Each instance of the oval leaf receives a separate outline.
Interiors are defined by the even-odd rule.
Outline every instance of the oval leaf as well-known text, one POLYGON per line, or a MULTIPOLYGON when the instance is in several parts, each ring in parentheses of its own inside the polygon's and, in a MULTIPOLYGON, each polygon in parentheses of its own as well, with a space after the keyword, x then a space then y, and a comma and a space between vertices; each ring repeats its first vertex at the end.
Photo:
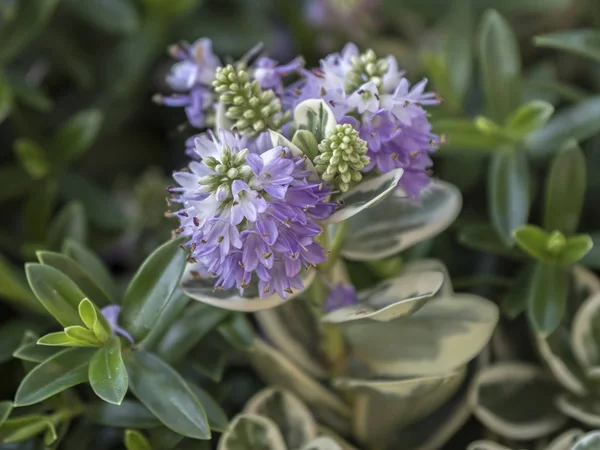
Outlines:
POLYGON ((564 314, 568 292, 568 272, 562 267, 550 264, 538 263, 534 270, 533 277, 531 281, 527 309, 529 319, 535 330, 543 336, 547 336, 557 328, 564 314))
POLYGON ((599 398, 588 395, 584 397, 580 397, 567 393, 563 393, 556 398, 556 407, 565 415, 587 426, 596 428, 600 427, 600 400, 599 398))
POLYGON ((142 429, 159 427, 163 424, 144 406, 136 401, 126 399, 119 405, 110 404, 103 401, 92 405, 86 411, 86 417, 91 421, 96 424, 109 427, 126 428, 135 428, 142 429))
POLYGON ((243 414, 235 417, 227 432, 224 433, 219 441, 218 450, 251 450, 255 449, 268 450, 285 450, 286 446, 282 436, 276 425, 269 418, 248 414, 243 414))
POLYGON ((140 432, 136 430, 125 430, 125 437, 124 441, 126 450, 153 450, 149 442, 145 436, 140 432))
POLYGON ((97 396, 108 403, 112 403, 117 405, 121 404, 127 391, 128 383, 128 375, 121 354, 121 343, 118 337, 113 337, 101 348, 97 351, 90 362, 88 375, 90 384, 97 396))

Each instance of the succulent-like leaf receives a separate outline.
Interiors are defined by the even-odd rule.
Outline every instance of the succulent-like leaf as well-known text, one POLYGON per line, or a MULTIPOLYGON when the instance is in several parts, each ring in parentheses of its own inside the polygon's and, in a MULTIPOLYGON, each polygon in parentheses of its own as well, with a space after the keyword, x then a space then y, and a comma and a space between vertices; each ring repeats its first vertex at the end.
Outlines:
POLYGON ((343 325, 343 330, 355 354, 376 374, 389 376, 424 375, 432 375, 447 372, 464 365, 478 354, 487 344, 497 323, 499 314, 496 306, 486 299, 470 294, 459 294, 452 297, 444 298, 430 302, 414 314, 398 321, 384 323, 370 322, 351 322, 343 325), (412 345, 398 345, 403 342, 410 342, 412 345))
POLYGON ((286 444, 289 449, 298 449, 317 437, 317 429, 316 424, 309 409, 294 395, 291 392, 276 388, 268 388, 260 391, 250 399, 244 409, 244 413, 266 417, 273 421, 279 429, 286 444))
POLYGON ((506 131, 516 138, 520 138, 534 131, 538 128, 546 124, 552 115, 554 111, 553 105, 547 102, 539 100, 533 100, 519 107, 507 118, 506 125, 506 131))
POLYGON ((423 258, 406 263, 403 268, 401 275, 416 274, 432 271, 440 271, 444 276, 443 284, 435 298, 442 298, 451 296, 455 293, 452 285, 452 281, 446 266, 441 260, 430 258, 423 258))
POLYGON ((329 323, 340 323, 363 319, 367 319, 382 322, 388 322, 415 313, 437 294, 444 281, 444 276, 441 272, 431 271, 404 275, 384 281, 377 286, 365 292, 359 294, 360 303, 337 309, 324 316, 322 320, 329 323))
POLYGON ((128 377, 121 353, 121 345, 119 337, 112 337, 105 345, 96 352, 90 362, 88 374, 90 384, 96 395, 106 402, 120 405, 124 398, 128 388, 128 377))
MULTIPOLYGON (((221 308, 234 311, 253 312, 276 307, 280 305, 285 301, 279 295, 274 294, 266 298, 259 298, 258 288, 256 283, 250 285, 241 297, 237 288, 222 290, 215 290, 214 285, 215 281, 212 279, 200 278, 195 275, 195 264, 187 264, 180 286, 183 292, 191 298, 204 303, 221 308)), ((305 288, 310 285, 315 275, 315 270, 303 271, 303 282, 305 288)), ((294 290, 287 300, 292 298, 303 291, 298 290, 294 290)))
POLYGON ((249 414, 242 414, 235 417, 228 430, 222 435, 218 445, 218 450, 251 450, 259 448, 262 450, 288 450, 281 434, 275 423, 271 420, 265 417, 249 414))
POLYGON ((384 199, 392 194, 397 195, 406 196, 401 190, 395 191, 403 174, 403 169, 395 169, 387 173, 367 180, 340 196, 338 200, 340 207, 325 221, 329 224, 339 223, 353 217, 361 212, 378 204, 384 199))
POLYGON ((470 399, 476 417, 494 432, 509 439, 530 440, 543 437, 559 429, 564 425, 567 419, 556 409, 553 403, 554 397, 561 389, 537 367, 529 364, 514 362, 505 362, 490 367, 481 372, 476 381, 477 387, 470 399))

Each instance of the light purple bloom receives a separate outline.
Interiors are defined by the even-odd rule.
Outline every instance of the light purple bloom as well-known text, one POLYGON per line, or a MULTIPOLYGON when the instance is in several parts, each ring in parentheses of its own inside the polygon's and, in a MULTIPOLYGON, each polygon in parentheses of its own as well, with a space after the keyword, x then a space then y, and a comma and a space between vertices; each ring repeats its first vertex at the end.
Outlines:
POLYGON ((431 161, 428 154, 436 149, 440 142, 439 137, 434 134, 424 107, 438 104, 440 100, 434 93, 424 91, 428 80, 423 80, 412 86, 399 69, 396 59, 388 55, 385 61, 387 70, 375 79, 360 71, 359 81, 362 85, 356 88, 356 61, 361 55, 355 44, 346 45, 340 53, 331 54, 323 59, 318 70, 303 70, 303 78, 286 91, 286 106, 292 108, 306 99, 322 99, 329 104, 339 123, 351 123, 360 133, 360 137, 367 142, 370 164, 365 167, 364 172, 376 169, 383 174, 397 168, 405 169, 399 185, 414 198, 418 198, 421 191, 428 183, 431 161))
POLYGON ((294 73, 298 73, 304 64, 303 58, 298 57, 286 64, 278 66, 276 61, 265 56, 258 58, 254 65, 254 77, 262 88, 266 90, 271 89, 278 95, 283 95, 284 88, 282 78, 294 73))
POLYGON ((353 305, 359 302, 359 300, 354 285, 340 283, 333 287, 324 304, 324 311, 329 312, 344 307, 353 305))
POLYGON ((110 305, 101 309, 101 313, 105 318, 109 324, 111 328, 113 336, 117 335, 121 335, 132 343, 134 343, 134 341, 130 334, 124 329, 118 325, 118 321, 120 313, 121 307, 118 305, 110 305))
POLYGON ((175 173, 174 177, 179 185, 169 189, 178 196, 173 200, 182 204, 183 208, 175 213, 182 223, 177 233, 189 237, 188 245, 191 250, 191 260, 199 263, 205 273, 216 279, 215 289, 228 289, 236 287, 242 292, 252 281, 257 282, 261 298, 275 293, 284 299, 295 289, 302 289, 301 269, 326 261, 325 251, 314 239, 323 230, 315 221, 329 217, 335 205, 325 201, 329 191, 327 187, 308 179, 312 172, 306 170, 302 157, 292 155, 288 148, 280 146, 274 148, 269 133, 263 133, 254 140, 221 129, 218 137, 211 133, 199 135, 195 140, 195 160, 189 164, 188 171, 175 173))

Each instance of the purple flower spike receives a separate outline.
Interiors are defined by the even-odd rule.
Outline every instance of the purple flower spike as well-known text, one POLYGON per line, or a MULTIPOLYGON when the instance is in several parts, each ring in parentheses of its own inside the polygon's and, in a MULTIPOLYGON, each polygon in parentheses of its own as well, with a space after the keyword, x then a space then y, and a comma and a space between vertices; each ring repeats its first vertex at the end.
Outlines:
POLYGON ((334 310, 344 307, 353 305, 359 302, 359 300, 355 289, 353 285, 340 283, 335 286, 331 291, 324 304, 324 310, 328 313, 334 310))
POLYGON ((119 305, 110 305, 101 309, 101 314, 105 317, 111 328, 113 336, 118 335, 122 336, 128 340, 133 344, 134 340, 129 333, 118 325, 118 320, 121 308, 119 305))

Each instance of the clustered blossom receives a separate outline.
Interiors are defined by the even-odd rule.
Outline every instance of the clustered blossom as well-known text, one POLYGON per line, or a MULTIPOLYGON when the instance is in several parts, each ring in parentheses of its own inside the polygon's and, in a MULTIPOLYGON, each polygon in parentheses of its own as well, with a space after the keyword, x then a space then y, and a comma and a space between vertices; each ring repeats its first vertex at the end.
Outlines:
POLYGON ((342 52, 330 55, 321 61, 320 69, 303 71, 304 78, 298 82, 289 90, 285 100, 285 106, 292 109, 302 101, 309 99, 323 99, 331 108, 339 123, 348 123, 358 130, 362 139, 367 142, 370 162, 362 172, 366 172, 376 168, 383 174, 397 168, 405 169, 399 185, 411 196, 418 197, 423 188, 429 183, 428 169, 432 164, 429 153, 435 150, 440 142, 440 138, 434 134, 424 106, 439 104, 440 100, 434 93, 425 92, 426 79, 412 86, 398 68, 396 59, 390 56, 379 60, 371 49, 362 55, 354 44, 347 44, 342 52))
POLYGON ((305 160, 301 155, 292 155, 288 148, 273 145, 269 133, 263 133, 253 139, 221 129, 216 137, 212 132, 195 137, 193 155, 195 160, 189 164, 189 170, 174 173, 174 177, 179 185, 169 189, 175 196, 174 201, 182 204, 184 208, 174 213, 182 223, 177 233, 189 237, 188 245, 191 251, 190 261, 200 263, 201 274, 216 278, 215 289, 229 289, 235 287, 242 291, 249 286, 255 275, 261 298, 276 294, 285 299, 292 291, 303 287, 300 275, 302 269, 326 261, 325 251, 314 239, 322 230, 316 221, 328 218, 336 205, 325 201, 330 190, 319 181, 311 181, 314 172, 305 169, 305 160))
MULTIPOLYGON (((215 115, 218 97, 213 90, 212 86, 219 68, 222 67, 221 61, 213 52, 211 39, 201 38, 191 45, 185 44, 173 46, 170 51, 171 55, 178 60, 172 67, 166 79, 167 84, 176 92, 171 96, 155 96, 156 101, 167 106, 178 107, 184 107, 188 121, 194 128, 203 128, 207 126, 207 118, 215 115)), ((304 64, 303 59, 299 57, 284 65, 280 65, 274 60, 265 56, 259 56, 249 68, 244 62, 241 67, 248 71, 252 81, 256 80, 263 90, 272 90, 278 98, 284 96, 284 87, 283 78, 291 74, 299 72, 304 64)), ((252 56, 252 50, 247 58, 252 56)))

